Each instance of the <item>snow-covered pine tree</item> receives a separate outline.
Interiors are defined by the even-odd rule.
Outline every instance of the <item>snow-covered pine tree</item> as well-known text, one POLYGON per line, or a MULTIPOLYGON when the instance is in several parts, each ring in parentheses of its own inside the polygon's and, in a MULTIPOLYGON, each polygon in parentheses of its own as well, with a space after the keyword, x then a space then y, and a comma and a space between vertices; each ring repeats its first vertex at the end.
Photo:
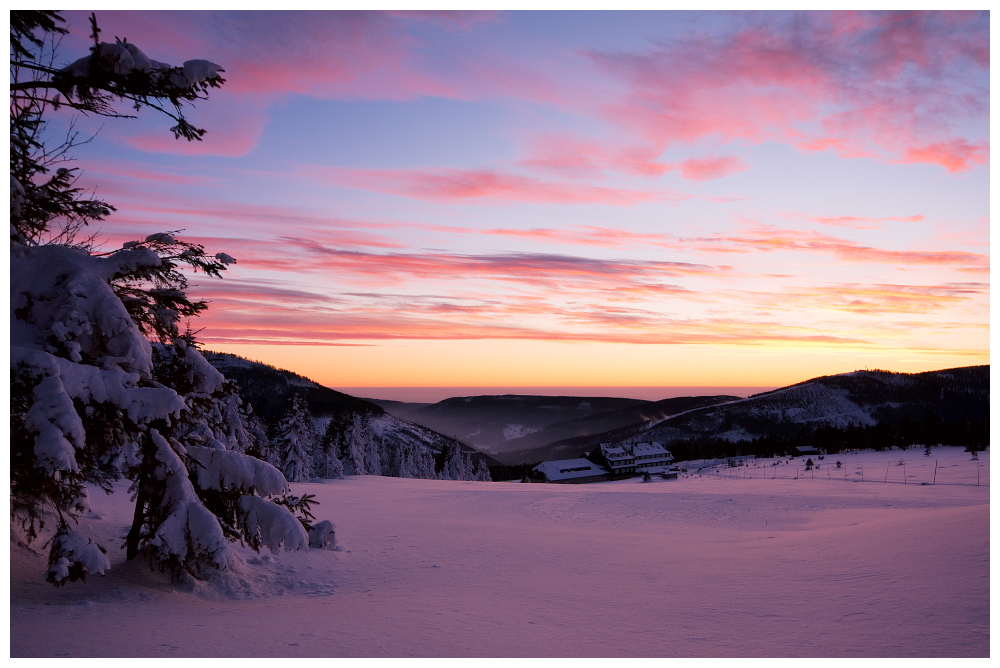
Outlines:
POLYGON ((274 427, 274 434, 271 440, 273 449, 277 453, 281 463, 280 468, 286 479, 292 482, 300 482, 307 481, 312 477, 313 453, 316 439, 311 416, 304 398, 296 393, 291 396, 281 417, 274 427))
POLYGON ((246 423, 247 430, 251 440, 251 445, 246 453, 264 461, 269 461, 269 454, 271 450, 270 442, 267 432, 267 426, 263 419, 248 404, 247 419, 246 423))
POLYGON ((411 453, 411 448, 408 443, 403 443, 398 450, 399 456, 399 460, 397 470, 397 477, 404 478, 411 478, 418 477, 413 475, 414 462, 411 453))
POLYGON ((414 447, 411 453, 414 462, 414 466, 411 470, 413 477, 425 479, 436 479, 435 468, 435 462, 434 455, 430 452, 414 447))
POLYGON ((451 451, 447 466, 449 479, 458 481, 475 480, 475 474, 473 473, 470 455, 463 453, 459 447, 455 446, 451 451))
POLYGON ((475 478, 478 481, 492 481, 491 475, 489 469, 486 464, 484 459, 479 459, 476 465, 475 478))
POLYGON ((422 479, 436 479, 434 454, 407 440, 400 445, 400 471, 406 471, 407 476, 400 473, 400 477, 406 477, 422 479))
POLYGON ((367 420, 365 416, 357 413, 346 413, 334 416, 328 429, 335 429, 337 434, 337 454, 342 463, 344 475, 364 475, 368 473, 365 459, 371 437, 367 427, 367 420))
POLYGON ((366 441, 364 454, 365 460, 365 473, 368 475, 375 475, 380 476, 383 474, 381 462, 382 458, 383 440, 380 434, 376 434, 372 426, 370 416, 366 415, 362 418, 365 424, 366 441))
POLYGON ((442 480, 451 480, 449 469, 449 464, 452 457, 455 446, 447 442, 442 447, 441 452, 435 455, 435 466, 436 478, 442 480))
POLYGON ((339 427, 332 418, 326 428, 314 451, 314 472, 316 476, 326 479, 342 478, 344 473, 343 464, 338 456, 338 442, 339 427))
POLYGON ((233 393, 188 338, 178 335, 177 320, 198 314, 207 304, 188 299, 182 264, 216 277, 233 259, 222 253, 210 258, 199 245, 178 241, 171 233, 155 234, 103 254, 77 235, 84 226, 105 219, 115 208, 75 187, 76 170, 64 166, 77 139, 74 134, 54 146, 46 143, 44 115, 59 106, 112 117, 126 117, 113 106, 115 102, 156 109, 175 119, 174 134, 192 141, 204 133, 184 120, 180 104, 204 98, 210 88, 222 85, 221 68, 207 61, 190 61, 176 68, 149 59, 131 43, 101 43, 95 17, 91 17, 93 44, 90 55, 58 70, 54 42, 66 31, 57 12, 11 11, 11 47, 11 200, 11 513, 31 542, 52 514, 59 529, 51 543, 49 581, 59 584, 108 569, 102 548, 70 528, 76 513, 87 508, 86 483, 108 490, 123 473, 132 480, 137 502, 134 523, 127 542, 129 557, 146 548, 156 564, 196 574, 204 567, 224 568, 233 560, 228 541, 241 538, 254 548, 306 548, 306 529, 289 508, 308 514, 309 500, 285 496, 289 485, 275 468, 243 454, 245 428, 233 393), (164 343, 158 366, 148 335, 164 343))

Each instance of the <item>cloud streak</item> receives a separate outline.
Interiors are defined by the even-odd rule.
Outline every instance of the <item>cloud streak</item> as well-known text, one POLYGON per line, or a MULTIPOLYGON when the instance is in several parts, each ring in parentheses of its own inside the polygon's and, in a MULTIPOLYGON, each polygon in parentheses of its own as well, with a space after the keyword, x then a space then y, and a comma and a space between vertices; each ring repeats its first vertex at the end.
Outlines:
POLYGON ((956 266, 960 271, 989 273, 989 256, 963 251, 894 250, 868 246, 848 240, 809 232, 761 226, 738 235, 710 237, 691 240, 695 244, 709 251, 721 244, 729 244, 738 249, 768 251, 792 251, 829 253, 842 260, 852 262, 906 266, 956 266))
POLYGON ((750 297, 770 309, 791 310, 806 308, 878 316, 903 313, 922 314, 934 314, 953 307, 965 305, 988 295, 989 285, 984 283, 952 283, 939 285, 864 284, 843 284, 791 289, 771 295, 754 295, 750 297))
POLYGON ((872 344, 857 336, 839 335, 811 328, 724 318, 689 320, 663 317, 641 312, 595 310, 591 312, 578 310, 549 312, 549 324, 511 318, 504 308, 492 308, 471 318, 468 311, 452 314, 462 317, 442 317, 441 311, 419 307, 406 309, 395 304, 393 309, 353 311, 349 309, 327 310, 323 312, 285 307, 263 308, 251 311, 218 310, 204 317, 210 324, 202 338, 206 344, 234 342, 320 344, 365 341, 401 340, 524 340, 570 342, 595 342, 652 345, 683 345, 709 342, 726 345, 771 345, 787 343, 852 346, 872 344), (281 327, 260 327, 260 321, 278 321, 280 315, 281 327))
POLYGON ((640 203, 681 201, 690 197, 663 189, 656 191, 643 191, 573 183, 562 181, 550 181, 488 169, 470 170, 448 169, 352 169, 325 167, 314 167, 296 172, 303 178, 318 178, 328 185, 392 194, 435 203, 490 202, 510 202, 571 205, 596 204, 612 206, 632 206, 640 203))
MULTIPOLYGON (((989 272, 989 256, 958 250, 899 250, 880 248, 837 237, 807 231, 765 226, 758 226, 737 234, 725 235, 721 234, 701 237, 685 237, 669 234, 636 232, 615 228, 585 227, 567 229, 537 228, 527 230, 509 229, 484 230, 482 234, 513 237, 560 244, 608 247, 632 247, 651 246, 679 251, 697 251, 707 253, 737 253, 789 251, 828 254, 845 261, 896 266, 952 266, 966 272, 989 272)), ((906 218, 870 219, 849 218, 852 223, 859 220, 887 220, 914 221, 922 218, 917 216, 906 218)))

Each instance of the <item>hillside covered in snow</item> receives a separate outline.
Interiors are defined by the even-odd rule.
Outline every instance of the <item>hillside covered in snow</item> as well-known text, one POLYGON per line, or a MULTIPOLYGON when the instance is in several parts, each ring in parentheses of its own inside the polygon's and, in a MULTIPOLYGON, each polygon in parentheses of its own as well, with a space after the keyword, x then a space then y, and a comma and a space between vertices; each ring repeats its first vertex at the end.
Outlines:
POLYGON ((388 414, 379 405, 328 388, 298 374, 226 353, 206 352, 204 357, 237 386, 241 397, 267 425, 275 426, 293 396, 300 396, 304 401, 314 428, 314 440, 318 442, 327 437, 337 440, 338 457, 343 461, 347 474, 366 474, 399 477, 455 479, 459 480, 488 479, 487 468, 498 462, 463 443, 420 425, 388 414))

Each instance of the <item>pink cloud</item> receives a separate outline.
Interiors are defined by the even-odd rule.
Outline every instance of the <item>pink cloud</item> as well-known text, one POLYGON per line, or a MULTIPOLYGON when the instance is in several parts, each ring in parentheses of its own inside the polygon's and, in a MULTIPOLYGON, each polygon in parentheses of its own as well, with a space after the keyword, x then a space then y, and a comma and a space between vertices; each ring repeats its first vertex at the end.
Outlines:
MULTIPOLYGON (((199 154, 244 155, 261 134, 263 112, 280 97, 292 93, 321 97, 408 100, 427 95, 467 100, 507 98, 551 105, 577 115, 600 117, 634 139, 623 144, 634 148, 544 146, 526 156, 526 165, 591 174, 607 169, 653 177, 672 168, 656 161, 668 147, 705 140, 786 141, 806 151, 833 150, 846 157, 866 156, 895 162, 939 164, 956 173, 988 162, 988 13, 826 12, 729 16, 737 27, 687 37, 639 52, 581 53, 568 49, 498 47, 476 37, 477 32, 502 19, 504 14, 353 12, 100 12, 107 35, 125 36, 155 57, 175 61, 195 57, 208 58, 224 66, 233 103, 213 104, 231 113, 260 110, 239 130, 205 115, 210 134, 207 142, 184 149, 199 154), (463 39, 429 43, 425 33, 429 27, 463 39)), ((730 173, 741 164, 734 157, 715 164, 688 163, 687 172, 697 179, 730 173)), ((158 135, 132 139, 134 146, 147 150, 179 152, 178 144, 158 135)), ((85 13, 70 12, 77 34, 86 28, 85 13)), ((717 25, 725 25, 728 16, 719 14, 717 25)), ((74 45, 86 43, 74 33, 74 45)))
MULTIPOLYGON (((760 226, 736 235, 720 235, 692 238, 660 233, 637 232, 615 228, 585 226, 576 228, 489 229, 478 233, 490 235, 515 237, 556 244, 608 247, 645 247, 652 246, 679 251, 695 251, 714 254, 723 253, 748 253, 754 251, 792 251, 826 253, 847 261, 895 265, 927 265, 954 266, 961 271, 988 272, 989 260, 987 255, 955 250, 894 250, 868 246, 849 240, 807 231, 760 226)), ((919 222, 924 216, 872 218, 845 217, 830 219, 816 218, 821 222, 865 229, 871 226, 858 225, 858 221, 884 221, 919 222)))
POLYGON ((657 233, 636 232, 617 228, 606 228, 590 226, 583 226, 576 228, 536 228, 525 230, 507 228, 469 231, 488 235, 512 237, 557 244, 594 246, 599 247, 626 247, 655 246, 665 248, 677 248, 681 245, 674 236, 657 233))
POLYGON ((81 177, 88 182, 92 181, 94 175, 101 175, 99 181, 102 185, 107 183, 106 179, 129 180, 136 179, 157 184, 163 184, 189 186, 209 185, 218 186, 220 182, 219 176, 211 176, 180 173, 176 170, 166 167, 107 159, 103 159, 99 161, 80 161, 81 169, 81 177))
POLYGON ((748 169, 747 165, 737 157, 730 156, 726 157, 702 159, 690 159, 680 164, 681 173, 684 178, 701 181, 717 179, 738 171, 748 169))
MULTIPOLYGON (((557 289, 570 283, 586 283, 602 285, 612 278, 611 289, 616 289, 629 280, 643 285, 661 278, 689 275, 717 275, 728 272, 726 268, 682 262, 619 260, 615 261, 556 254, 522 253, 468 255, 437 253, 394 253, 374 254, 326 247, 310 239, 296 239, 285 238, 281 241, 289 248, 289 263, 298 260, 300 266, 324 267, 330 264, 338 271, 375 276, 388 281, 393 276, 413 276, 423 278, 451 279, 458 276, 528 283, 557 289)), ((281 261, 271 258, 260 258, 259 262, 281 261)))
MULTIPOLYGON (((245 156, 256 144, 267 121, 267 109, 278 98, 292 92, 323 97, 358 95, 391 99, 410 99, 419 94, 455 95, 449 84, 413 65, 415 48, 421 43, 409 35, 406 27, 415 21, 437 21, 444 26, 472 25, 476 21, 416 16, 405 19, 382 12, 277 12, 99 12, 98 20, 105 34, 128 38, 151 57, 176 64, 192 58, 206 58, 223 66, 226 83, 220 91, 211 91, 211 101, 184 111, 195 125, 209 130, 201 142, 174 141, 167 130, 132 130, 126 141, 139 150, 197 155, 245 156)), ((69 12, 76 33, 87 23, 85 13, 69 12)), ((80 43, 78 33, 74 34, 76 48, 87 48, 80 43)))
POLYGON ((689 197, 663 190, 649 192, 544 180, 490 170, 462 170, 440 169, 415 170, 397 169, 351 169, 320 167, 312 167, 298 172, 301 176, 311 178, 321 177, 326 184, 404 196, 433 202, 448 203, 479 200, 500 202, 505 201, 559 204, 601 204, 615 206, 626 206, 655 201, 677 201, 689 197))
MULTIPOLYGON (((457 229, 402 221, 340 218, 293 207, 235 202, 190 194, 182 198, 148 197, 145 191, 139 194, 121 177, 130 177, 130 166, 124 163, 104 172, 116 178, 99 180, 101 196, 108 196, 118 209, 100 231, 102 237, 116 244, 158 231, 181 230, 182 239, 234 254, 242 249, 274 250, 274 235, 279 231, 284 234, 308 237, 320 243, 349 248, 401 249, 408 246, 398 239, 397 230, 401 227, 436 229, 451 231, 457 229)), ((141 178, 159 181, 159 172, 142 172, 141 178)), ((175 176, 167 172, 167 181, 172 182, 175 176)))
POLYGON ((795 218, 804 219, 824 225, 843 227, 859 230, 879 229, 883 223, 892 222, 919 223, 925 220, 925 216, 921 215, 877 217, 845 216, 816 216, 801 214, 786 214, 786 218, 795 218))
POLYGON ((772 309, 794 310, 806 308, 839 311, 869 315, 881 315, 891 313, 937 313, 944 309, 971 302, 977 297, 988 295, 989 285, 984 283, 951 283, 939 285, 915 285, 881 284, 870 285, 844 284, 792 289, 769 296, 753 295, 754 299, 760 300, 772 309))
POLYGON ((759 227, 738 235, 711 237, 687 240, 709 251, 714 249, 718 244, 733 245, 738 248, 768 251, 786 250, 830 253, 842 260, 857 262, 890 264, 895 265, 952 265, 963 271, 989 272, 989 256, 962 251, 892 250, 867 246, 848 240, 822 235, 817 233, 767 227, 759 227))
MULTIPOLYGON (((755 345, 779 342, 852 345, 865 344, 861 339, 794 325, 728 318, 677 319, 647 310, 603 306, 592 308, 564 308, 542 302, 529 305, 502 302, 467 305, 431 303, 412 298, 383 304, 371 301, 319 310, 304 304, 264 304, 253 308, 238 302, 231 307, 211 308, 198 321, 204 328, 199 338, 206 344, 232 342, 282 344, 334 344, 344 341, 419 339, 453 340, 508 339, 554 341, 590 341, 640 344, 681 344, 704 343, 755 345), (548 324, 537 320, 538 315, 548 320, 548 324)), ((224 297, 209 292, 208 297, 213 304, 221 305, 224 297)))
POLYGON ((790 142, 804 150, 832 150, 849 157, 871 156, 896 162, 932 162, 952 171, 964 171, 987 161, 986 111, 988 107, 988 15, 981 13, 863 13, 828 12, 787 15, 768 14, 760 25, 740 14, 739 27, 727 35, 690 37, 645 53, 591 53, 594 63, 630 85, 629 97, 607 109, 607 120, 636 128, 659 148, 704 139, 790 142))
MULTIPOLYGON (((225 67, 227 82, 225 89, 242 98, 255 97, 271 100, 292 92, 324 98, 355 97, 370 99, 410 100, 423 95, 468 99, 507 94, 557 100, 558 79, 541 73, 535 64, 526 64, 501 51, 466 50, 435 60, 425 38, 415 34, 428 26, 450 33, 468 33, 501 20, 501 15, 491 12, 291 11, 237 12, 100 12, 98 18, 107 33, 125 37, 159 59, 209 58, 225 67)), ((86 26, 86 13, 72 13, 78 26, 86 26)))
POLYGON ((530 156, 520 161, 523 166, 570 176, 589 177, 602 177, 605 169, 645 177, 658 177, 675 167, 658 162, 656 152, 643 147, 624 148, 602 144, 598 142, 565 134, 546 136, 535 140, 529 148, 530 156))
POLYGON ((989 163, 989 143, 983 142, 973 145, 963 139, 954 139, 923 146, 908 146, 902 162, 940 164, 950 172, 956 172, 965 171, 976 165, 989 163))

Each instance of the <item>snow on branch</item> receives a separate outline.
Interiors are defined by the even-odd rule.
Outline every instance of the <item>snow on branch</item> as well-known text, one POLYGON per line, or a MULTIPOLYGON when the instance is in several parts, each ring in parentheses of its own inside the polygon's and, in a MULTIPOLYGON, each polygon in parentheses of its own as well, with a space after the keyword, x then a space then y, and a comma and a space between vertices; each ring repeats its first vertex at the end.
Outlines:
POLYGON ((159 507, 168 514, 165 520, 157 527, 149 544, 157 550, 157 560, 162 563, 175 560, 180 564, 206 561, 218 569, 226 569, 231 565, 234 556, 217 517, 203 505, 188 477, 188 472, 181 458, 171 445, 157 430, 153 429, 149 433, 156 450, 155 458, 162 465, 157 468, 158 475, 165 483, 163 496, 159 507))
MULTIPOLYGON (((111 403, 124 411, 135 424, 145 424, 157 419, 178 416, 185 407, 184 400, 172 389, 161 387, 137 387, 138 374, 128 373, 116 368, 103 369, 95 366, 77 364, 45 352, 11 345, 11 370, 42 376, 45 387, 36 391, 36 400, 44 400, 53 407, 62 406, 76 414, 71 402, 67 404, 53 397, 63 393, 69 400, 78 400, 85 404, 111 403)), ((73 438, 72 431, 67 436, 73 438)))
POLYGON ((243 492, 255 491, 262 496, 269 496, 288 493, 289 488, 285 479, 276 468, 256 458, 230 450, 222 450, 201 446, 187 446, 187 455, 199 464, 195 468, 197 484, 200 489, 226 490, 237 489, 243 492))
POLYGON ((33 390, 34 402, 25 415, 25 429, 36 434, 34 442, 34 453, 37 459, 37 466, 52 474, 58 471, 80 472, 75 455, 75 448, 83 448, 86 440, 84 427, 77 414, 72 401, 58 377, 50 375, 37 384, 33 390))

